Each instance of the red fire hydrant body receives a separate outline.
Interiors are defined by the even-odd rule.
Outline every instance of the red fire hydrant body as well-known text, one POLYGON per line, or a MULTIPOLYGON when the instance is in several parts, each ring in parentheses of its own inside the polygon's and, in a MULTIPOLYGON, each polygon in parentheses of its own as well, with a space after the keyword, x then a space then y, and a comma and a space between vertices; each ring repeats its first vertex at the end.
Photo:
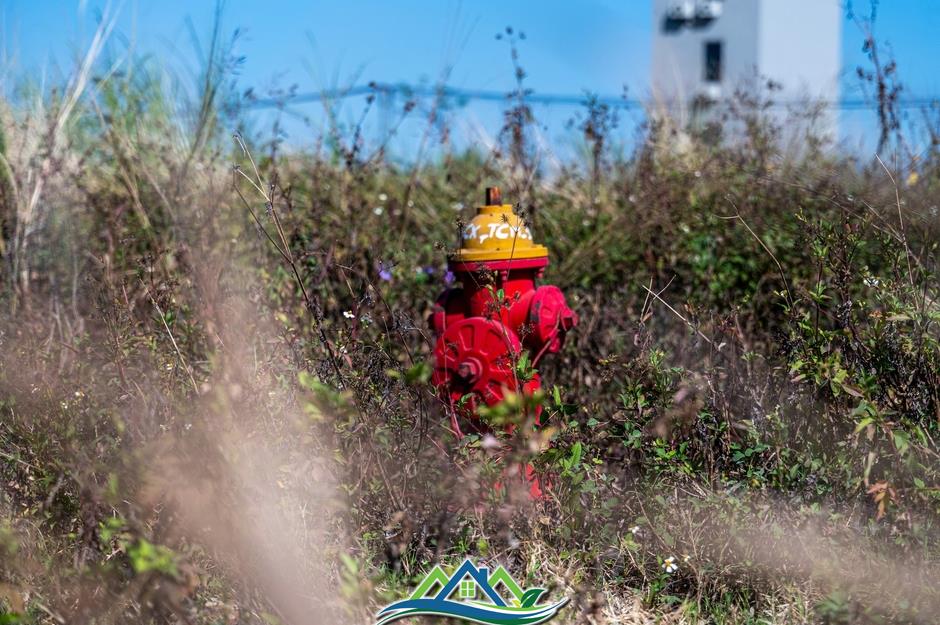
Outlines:
POLYGON ((429 321, 437 337, 434 353, 435 367, 432 381, 451 408, 452 425, 457 436, 463 435, 457 416, 465 417, 474 431, 485 432, 491 430, 479 417, 477 410, 481 405, 492 406, 503 400, 507 393, 521 392, 529 396, 541 387, 538 372, 523 380, 516 366, 526 351, 532 368, 536 366, 544 354, 560 351, 566 334, 578 321, 577 315, 568 307, 560 289, 551 285, 537 285, 548 263, 548 249, 534 243, 529 229, 507 204, 501 204, 499 189, 488 188, 485 206, 479 208, 477 216, 461 230, 462 247, 449 258, 449 268, 461 286, 445 290, 438 298, 429 321))

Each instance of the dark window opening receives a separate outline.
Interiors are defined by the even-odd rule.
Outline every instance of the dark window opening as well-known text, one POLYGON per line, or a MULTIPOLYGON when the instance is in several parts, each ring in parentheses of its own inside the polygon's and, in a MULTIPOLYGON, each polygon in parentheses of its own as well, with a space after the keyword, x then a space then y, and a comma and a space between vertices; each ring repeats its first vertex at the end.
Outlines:
POLYGON ((711 83, 721 82, 722 78, 723 48, 722 42, 718 41, 705 42, 704 51, 704 81, 711 83))

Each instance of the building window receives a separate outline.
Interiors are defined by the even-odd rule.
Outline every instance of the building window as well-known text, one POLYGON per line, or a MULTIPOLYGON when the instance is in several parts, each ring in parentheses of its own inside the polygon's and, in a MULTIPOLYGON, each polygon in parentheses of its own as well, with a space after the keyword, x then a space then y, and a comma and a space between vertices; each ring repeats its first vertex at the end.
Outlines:
POLYGON ((707 41, 704 45, 704 78, 705 82, 714 83, 721 82, 722 78, 723 54, 723 44, 719 41, 707 41))
POLYGON ((465 580, 460 582, 459 593, 459 598, 464 599, 470 599, 474 598, 476 594, 475 589, 475 582, 472 580, 465 580))

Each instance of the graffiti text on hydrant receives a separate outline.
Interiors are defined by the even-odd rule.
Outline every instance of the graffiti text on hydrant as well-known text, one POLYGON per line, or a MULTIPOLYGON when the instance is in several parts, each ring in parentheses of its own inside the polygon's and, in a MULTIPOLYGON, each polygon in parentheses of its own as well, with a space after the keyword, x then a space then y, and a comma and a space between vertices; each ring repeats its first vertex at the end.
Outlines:
POLYGON ((476 239, 481 243, 490 238, 503 240, 513 238, 527 240, 531 239, 531 234, 529 230, 526 226, 513 226, 508 223, 494 223, 488 224, 488 231, 481 232, 481 225, 471 223, 466 226, 463 233, 463 240, 466 241, 476 239))

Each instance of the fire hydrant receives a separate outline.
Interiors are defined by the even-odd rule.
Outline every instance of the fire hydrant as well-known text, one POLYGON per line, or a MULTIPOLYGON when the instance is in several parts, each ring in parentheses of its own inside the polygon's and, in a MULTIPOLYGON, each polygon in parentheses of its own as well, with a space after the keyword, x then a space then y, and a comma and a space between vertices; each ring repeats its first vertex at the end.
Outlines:
POLYGON ((549 262, 547 248, 534 242, 530 230, 514 212, 511 204, 502 204, 499 188, 487 188, 485 206, 479 207, 477 214, 461 231, 461 248, 448 259, 449 269, 462 286, 445 290, 438 298, 429 321, 437 338, 434 354, 435 368, 432 379, 443 400, 450 405, 451 423, 456 435, 464 436, 457 415, 465 417, 474 431, 484 433, 492 430, 479 418, 478 407, 496 405, 510 393, 534 394, 542 385, 537 371, 523 380, 516 366, 527 351, 529 363, 533 370, 545 354, 559 352, 567 332, 577 324, 578 316, 568 307, 560 288, 550 285, 536 286, 549 262))

